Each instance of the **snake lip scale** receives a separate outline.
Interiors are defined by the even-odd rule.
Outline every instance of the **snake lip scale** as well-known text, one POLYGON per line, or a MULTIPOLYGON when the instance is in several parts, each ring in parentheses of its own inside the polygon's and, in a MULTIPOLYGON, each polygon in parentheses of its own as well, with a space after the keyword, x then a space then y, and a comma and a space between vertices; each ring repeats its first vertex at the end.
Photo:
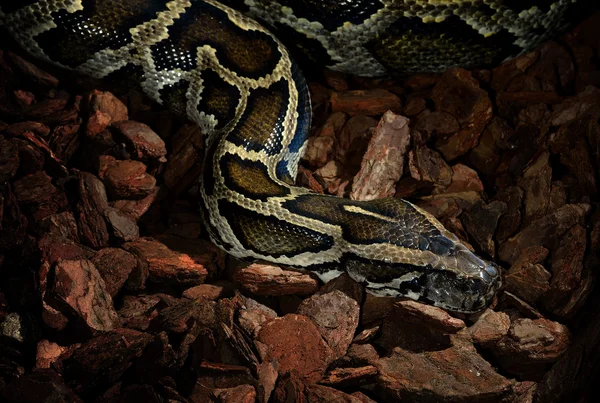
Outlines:
MULTIPOLYGON (((134 81, 149 97, 196 122, 207 136, 204 169, 198 184, 202 216, 212 242, 238 258, 260 259, 314 271, 326 282, 345 271, 375 295, 411 298, 457 312, 476 312, 488 306, 501 284, 500 267, 475 255, 429 213, 402 199, 356 201, 318 194, 292 185, 306 144, 311 118, 310 94, 300 69, 278 38, 257 21, 222 3, 211 0, 25 0, 19 2, 0 0, 0 22, 27 53, 55 64, 100 79, 134 81)), ((544 1, 529 9, 513 1, 498 0, 461 2, 402 0, 327 2, 320 3, 301 2, 289 7, 285 1, 244 1, 244 11, 281 31, 305 37, 309 59, 321 56, 330 67, 373 76, 388 71, 442 70, 448 66, 490 63, 533 47, 564 25, 563 16, 574 0, 555 0, 550 8, 544 1)))

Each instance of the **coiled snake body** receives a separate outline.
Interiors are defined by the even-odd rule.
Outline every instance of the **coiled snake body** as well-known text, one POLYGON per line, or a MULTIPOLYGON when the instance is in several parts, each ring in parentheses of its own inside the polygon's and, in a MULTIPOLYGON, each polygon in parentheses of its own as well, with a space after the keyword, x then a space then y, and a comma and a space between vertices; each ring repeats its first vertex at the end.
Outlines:
MULTIPOLYGON (((207 133, 207 153, 200 185, 202 213, 212 241, 236 257, 260 259, 315 270, 325 282, 345 271, 375 294, 409 297, 454 311, 473 312, 487 306, 501 282, 498 267, 475 256, 431 215, 402 199, 385 199, 361 202, 313 193, 292 185, 310 126, 310 100, 304 78, 280 41, 255 21, 219 2, 194 0, 53 0, 27 1, 0 1, 0 21, 21 45, 32 55, 97 78, 124 78, 138 82, 149 97, 187 116, 207 133)), ((331 67, 366 74, 381 74, 386 70, 438 70, 450 65, 491 63, 534 45, 559 28, 570 1, 536 1, 537 7, 527 8, 514 1, 428 1, 420 0, 319 2, 262 1, 228 1, 294 37, 304 36, 309 57, 323 56, 331 67)))

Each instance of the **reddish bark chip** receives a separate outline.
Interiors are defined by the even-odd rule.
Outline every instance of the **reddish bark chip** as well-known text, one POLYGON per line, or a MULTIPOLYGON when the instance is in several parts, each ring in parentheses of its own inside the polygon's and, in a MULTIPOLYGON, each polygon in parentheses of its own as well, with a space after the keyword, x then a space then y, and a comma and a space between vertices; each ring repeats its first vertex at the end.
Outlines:
POLYGON ((18 180, 14 183, 14 193, 24 211, 32 215, 36 222, 48 216, 59 212, 66 208, 68 204, 65 193, 52 184, 52 180, 45 172, 40 172, 26 176, 18 180))
POLYGON ((132 253, 148 264, 149 276, 149 280, 159 283, 163 283, 174 284, 182 286, 193 286, 203 283, 208 273, 205 267, 201 264, 195 262, 189 255, 177 252, 170 249, 162 243, 151 238, 142 238, 135 241, 124 244, 123 248, 129 252, 132 253))
POLYGON ((146 165, 138 161, 124 160, 126 161, 114 161, 107 166, 104 176, 104 181, 107 191, 115 198, 123 198, 140 199, 149 195, 153 190, 156 184, 156 179, 152 176, 146 173, 146 165))
POLYGON ((267 295, 276 296, 298 294, 312 294, 318 290, 318 281, 306 273, 282 269, 277 266, 256 263, 243 268, 240 268, 235 271, 233 279, 235 284, 257 295, 267 295))
POLYGON ((112 93, 93 90, 87 97, 88 111, 92 114, 97 111, 101 111, 109 116, 113 122, 128 120, 128 114, 127 107, 117 98, 112 93))
POLYGON ((106 288, 112 297, 116 295, 126 282, 130 274, 139 264, 138 259, 133 255, 119 248, 106 248, 101 250, 92 258, 92 262, 95 264, 106 285, 106 288))
POLYGON ((371 90, 359 90, 340 92, 334 92, 331 97, 331 107, 333 112, 345 112, 354 115, 376 115, 381 114, 389 110, 399 112, 401 108, 401 100, 394 94, 386 90, 380 89, 375 89, 371 90))
POLYGON ((148 125, 134 121, 125 120, 114 122, 111 126, 117 134, 117 138, 123 138, 128 146, 132 151, 133 155, 136 159, 145 160, 161 159, 165 157, 167 150, 164 142, 148 125))
POLYGON ((532 379, 538 378, 547 370, 548 366, 559 358, 571 343, 571 336, 566 326, 546 319, 534 319, 520 318, 512 321, 509 332, 494 344, 490 349, 499 361, 502 367, 507 371, 520 377, 532 379))
POLYGON ((333 352, 333 358, 336 359, 344 356, 354 336, 359 320, 360 310, 357 302, 340 291, 336 290, 329 293, 314 295, 304 300, 300 305, 297 312, 301 315, 309 317, 317 327, 319 331, 333 352))
POLYGON ((75 315, 85 324, 91 332, 106 331, 114 329, 118 324, 118 318, 110 295, 107 290, 104 281, 93 263, 88 260, 64 260, 56 263, 53 281, 49 288, 52 297, 61 303, 67 304, 75 315))
POLYGON ((305 316, 293 314, 289 314, 281 318, 274 319, 263 326, 258 335, 258 340, 268 346, 268 355, 277 359, 279 376, 293 372, 308 383, 318 382, 323 376, 327 366, 331 362, 332 352, 323 340, 315 324, 305 316))
POLYGON ((389 357, 379 359, 375 364, 379 372, 376 392, 379 397, 388 401, 417 401, 426 399, 432 401, 497 401, 511 388, 511 382, 495 372, 491 365, 479 355, 472 344, 454 336, 452 346, 429 351, 421 351, 415 352, 396 347, 389 357))
POLYGON ((352 186, 351 198, 357 200, 371 200, 379 198, 390 197, 395 194, 395 186, 402 175, 403 171, 405 155, 410 142, 409 119, 389 111, 384 114, 375 130, 361 164, 361 169, 355 177, 352 186))

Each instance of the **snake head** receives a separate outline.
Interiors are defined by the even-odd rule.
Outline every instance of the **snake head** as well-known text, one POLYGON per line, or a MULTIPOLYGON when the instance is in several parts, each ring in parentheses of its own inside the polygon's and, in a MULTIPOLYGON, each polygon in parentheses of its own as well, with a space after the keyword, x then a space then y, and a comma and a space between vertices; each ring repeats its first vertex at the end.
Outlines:
POLYGON ((423 274, 422 287, 423 296, 420 300, 451 311, 469 313, 480 311, 491 303, 495 294, 501 285, 501 270, 495 263, 481 259, 464 247, 458 250, 456 254, 445 267, 443 262, 442 268, 430 269, 423 274))
POLYGON ((460 243, 455 243, 449 255, 437 255, 425 264, 385 263, 360 259, 350 259, 346 261, 346 268, 351 277, 365 284, 368 292, 375 295, 384 296, 405 297, 456 312, 471 313, 482 310, 491 303, 495 294, 501 285, 501 272, 499 266, 492 262, 481 259, 460 243))

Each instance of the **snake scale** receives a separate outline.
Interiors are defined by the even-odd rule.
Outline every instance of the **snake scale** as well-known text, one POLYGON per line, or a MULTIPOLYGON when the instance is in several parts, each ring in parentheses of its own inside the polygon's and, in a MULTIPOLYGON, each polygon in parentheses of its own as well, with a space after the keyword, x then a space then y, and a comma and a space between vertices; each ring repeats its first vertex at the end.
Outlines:
POLYGON ((337 70, 374 76, 389 72, 438 71, 453 65, 471 66, 495 63, 532 47, 564 27, 572 0, 537 1, 495 0, 396 0, 292 1, 234 0, 219 2, 208 0, 44 0, 0 1, 0 22, 26 51, 37 57, 93 77, 135 81, 150 98, 195 121, 207 135, 204 169, 200 182, 201 212, 212 241, 235 257, 260 259, 315 271, 326 282, 345 271, 375 295, 408 297, 457 312, 476 312, 489 304, 501 283, 499 267, 474 255, 430 214, 402 199, 393 198, 360 202, 316 193, 292 185, 311 122, 310 97, 302 74, 283 43, 248 14, 260 20, 285 38, 302 60, 321 63, 337 70))

